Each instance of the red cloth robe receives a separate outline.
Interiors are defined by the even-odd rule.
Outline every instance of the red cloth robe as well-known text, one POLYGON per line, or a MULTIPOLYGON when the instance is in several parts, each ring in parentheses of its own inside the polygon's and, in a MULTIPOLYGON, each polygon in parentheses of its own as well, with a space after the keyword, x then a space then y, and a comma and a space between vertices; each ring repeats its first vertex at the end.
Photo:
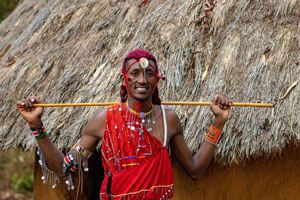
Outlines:
POLYGON ((113 173, 111 188, 112 199, 170 199, 173 195, 174 181, 172 168, 166 147, 162 145, 160 141, 150 134, 137 116, 131 113, 123 103, 122 103, 109 107, 107 110, 107 118, 102 147, 102 160, 105 172, 105 177, 100 192, 100 199, 109 199, 105 191, 108 177, 107 174, 109 171, 113 173))

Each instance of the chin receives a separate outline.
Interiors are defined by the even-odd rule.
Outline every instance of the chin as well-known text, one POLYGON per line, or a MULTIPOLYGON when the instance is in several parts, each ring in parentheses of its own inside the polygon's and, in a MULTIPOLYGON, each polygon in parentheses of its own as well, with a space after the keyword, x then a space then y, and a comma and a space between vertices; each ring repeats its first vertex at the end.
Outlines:
POLYGON ((134 99, 138 100, 139 101, 148 101, 146 100, 150 99, 150 95, 146 94, 144 95, 138 94, 140 95, 133 95, 134 99))

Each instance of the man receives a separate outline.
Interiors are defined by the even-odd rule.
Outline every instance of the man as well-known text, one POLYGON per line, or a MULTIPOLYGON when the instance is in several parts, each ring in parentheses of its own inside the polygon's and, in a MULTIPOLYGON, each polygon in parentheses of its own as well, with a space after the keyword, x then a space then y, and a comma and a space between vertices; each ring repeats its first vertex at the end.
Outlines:
POLYGON ((68 155, 64 156, 49 139, 41 121, 43 108, 39 107, 35 108, 32 104, 41 103, 36 97, 29 97, 17 103, 19 112, 29 124, 38 142, 39 147, 46 161, 48 168, 55 172, 58 176, 62 177, 81 169, 88 170, 87 159, 95 149, 100 139, 102 139, 102 159, 105 172, 105 177, 100 192, 101 199, 170 199, 173 195, 174 182, 172 170, 167 151, 167 147, 170 145, 172 152, 185 170, 192 179, 198 179, 208 166, 213 156, 217 144, 222 134, 222 129, 228 119, 232 102, 228 98, 217 95, 212 102, 210 107, 215 117, 214 121, 202 146, 193 157, 184 140, 182 126, 176 113, 171 109, 162 107, 158 93, 157 84, 159 80, 165 78, 158 75, 158 67, 155 57, 147 51, 139 49, 133 51, 127 55, 123 62, 121 80, 121 102, 97 113, 91 118, 83 130, 82 136, 68 155), (111 184, 108 178, 109 172, 113 174, 111 184), (106 184, 111 185, 109 190, 105 191, 106 184))

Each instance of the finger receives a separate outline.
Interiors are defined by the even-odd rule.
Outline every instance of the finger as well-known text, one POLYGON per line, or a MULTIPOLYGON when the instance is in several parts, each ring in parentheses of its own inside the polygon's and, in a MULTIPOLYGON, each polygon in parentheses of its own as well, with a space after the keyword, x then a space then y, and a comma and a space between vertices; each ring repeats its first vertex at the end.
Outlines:
POLYGON ((225 109, 225 105, 226 101, 224 96, 222 96, 221 101, 221 108, 224 109, 225 109))
POLYGON ((32 104, 36 103, 34 96, 29 96, 30 101, 32 104))
POLYGON ((23 99, 21 103, 21 104, 23 107, 24 109, 25 107, 25 99, 23 99))
POLYGON ((19 109, 24 108, 24 103, 21 101, 19 101, 15 104, 17 104, 17 106, 19 109))
POLYGON ((22 106, 23 104, 23 102, 22 101, 18 101, 15 103, 19 106, 22 106))
POLYGON ((229 100, 229 106, 232 106, 232 100, 229 100))
POLYGON ((32 101, 31 103, 31 98, 29 96, 26 100, 28 104, 29 110, 30 108, 30 111, 33 106, 32 101))
POLYGON ((218 106, 219 104, 219 108, 223 109, 223 103, 224 99, 223 101, 223 96, 220 96, 218 106))
POLYGON ((232 105, 232 103, 233 103, 231 99, 227 98, 226 99, 226 104, 228 109, 230 109, 232 105))
POLYGON ((229 98, 226 97, 226 104, 228 107, 229 103, 229 98))
POLYGON ((28 112, 30 111, 30 107, 28 101, 26 100, 23 101, 24 105, 24 109, 27 113, 28 112))
POLYGON ((28 106, 28 102, 27 99, 25 99, 23 100, 24 106, 26 109, 30 106, 28 106))
POLYGON ((232 104, 231 100, 228 98, 227 99, 227 107, 230 108, 232 104))
POLYGON ((26 111, 31 112, 33 109, 34 111, 33 103, 31 101, 30 97, 27 97, 24 102, 25 103, 26 111))
POLYGON ((36 100, 35 100, 34 96, 29 96, 30 102, 32 105, 31 110, 30 108, 31 111, 35 109, 34 104, 36 104, 36 100))
POLYGON ((42 102, 35 96, 33 97, 36 103, 39 104, 42 102))
POLYGON ((225 100, 224 107, 225 111, 228 107, 228 104, 229 102, 227 97, 224 97, 224 102, 225 100))

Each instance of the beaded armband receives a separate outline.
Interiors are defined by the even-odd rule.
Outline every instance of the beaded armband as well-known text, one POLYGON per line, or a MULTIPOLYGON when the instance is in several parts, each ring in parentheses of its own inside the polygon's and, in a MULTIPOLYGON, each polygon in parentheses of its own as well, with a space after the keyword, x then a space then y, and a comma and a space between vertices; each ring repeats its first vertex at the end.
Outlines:
POLYGON ((215 145, 217 145, 222 137, 223 133, 222 130, 219 129, 213 126, 211 126, 205 139, 207 141, 215 145))
POLYGON ((31 130, 33 135, 35 136, 36 140, 42 139, 45 138, 46 134, 47 136, 47 130, 46 132, 44 125, 43 127, 43 123, 40 124, 40 125, 34 128, 32 128, 30 127, 31 130))
POLYGON ((81 169, 81 165, 84 171, 88 171, 88 159, 92 154, 93 153, 83 148, 80 144, 80 139, 72 148, 70 152, 64 157, 63 172, 66 173, 73 173, 77 171, 80 166, 81 169))
POLYGON ((88 159, 92 154, 93 153, 85 149, 79 144, 80 140, 73 146, 73 150, 74 149, 83 156, 88 159))
POLYGON ((64 174, 68 174, 69 178, 66 182, 66 185, 67 183, 69 191, 70 189, 73 190, 74 188, 74 186, 72 182, 71 173, 75 173, 77 171, 81 171, 83 168, 83 171, 88 171, 88 159, 92 154, 93 153, 83 148, 80 144, 80 140, 78 140, 78 141, 67 154, 64 158, 63 168, 63 172, 64 174))

